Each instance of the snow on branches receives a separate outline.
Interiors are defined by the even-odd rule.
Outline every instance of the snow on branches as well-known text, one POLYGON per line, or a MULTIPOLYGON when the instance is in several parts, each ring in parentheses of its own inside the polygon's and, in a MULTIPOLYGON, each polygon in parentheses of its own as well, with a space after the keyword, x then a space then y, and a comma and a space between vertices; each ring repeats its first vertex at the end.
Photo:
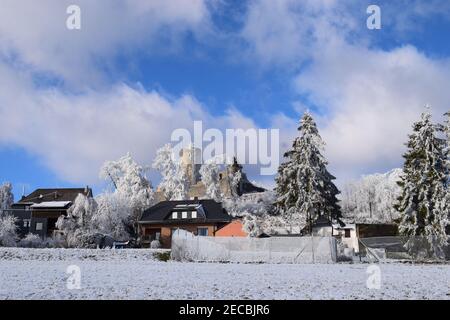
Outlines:
POLYGON ((58 220, 56 226, 64 233, 68 247, 85 247, 92 246, 96 234, 107 235, 117 240, 125 241, 137 237, 137 223, 143 211, 153 204, 153 192, 150 181, 145 177, 143 168, 137 164, 129 153, 116 161, 106 161, 100 171, 100 177, 110 181, 114 187, 114 191, 106 191, 94 198, 79 194, 74 203, 69 209, 67 216, 61 216, 58 220))
POLYGON ((18 239, 17 228, 16 222, 17 222, 16 218, 9 214, 7 214, 3 211, 10 209, 14 201, 12 191, 12 187, 11 183, 5 183, 0 186, 0 246, 15 246, 18 239))
POLYGON ((208 198, 213 199, 218 202, 221 202, 222 196, 220 186, 219 176, 220 168, 216 163, 212 162, 207 162, 202 165, 199 172, 201 176, 201 180, 204 185, 206 190, 205 194, 208 198))
POLYGON ((291 149, 287 151, 283 156, 288 160, 280 165, 276 179, 277 209, 286 220, 292 225, 302 228, 306 225, 310 227, 318 217, 324 216, 331 220, 340 216, 340 210, 336 196, 339 192, 333 181, 336 178, 330 174, 326 167, 328 163, 321 153, 324 148, 324 143, 320 136, 314 120, 309 112, 305 112, 300 122, 299 130, 299 135, 294 141, 291 149))
POLYGON ((170 144, 167 144, 157 150, 156 156, 152 165, 154 169, 158 170, 162 176, 159 186, 159 189, 163 192, 166 199, 169 200, 184 200, 188 198, 188 195, 190 184, 189 180, 179 161, 176 160, 173 149, 170 144))
POLYGON ((56 227, 63 232, 66 242, 69 247, 87 247, 90 245, 91 239, 95 231, 93 224, 94 217, 97 213, 97 203, 94 199, 83 194, 79 194, 72 205, 67 212, 67 216, 60 216, 56 223, 56 227))
POLYGON ((399 218, 399 213, 394 209, 394 204, 400 194, 400 188, 398 185, 402 171, 401 169, 394 169, 384 174, 375 174, 363 176, 360 180, 350 182, 344 185, 341 195, 341 204, 343 216, 348 219, 360 223, 392 223, 399 218))
POLYGON ((408 238, 406 246, 411 254, 434 258, 444 258, 444 248, 447 244, 448 239, 445 230, 448 223, 449 211, 449 193, 447 188, 448 174, 446 163, 445 142, 436 136, 436 127, 431 121, 431 116, 428 112, 424 112, 419 121, 413 124, 413 130, 406 145, 408 149, 404 155, 405 160, 400 182, 401 194, 395 207, 401 215, 399 230, 402 235, 408 238))
POLYGON ((7 182, 2 185, 0 185, 0 213, 1 215, 1 210, 5 210, 10 209, 14 201, 14 199, 12 191, 12 184, 8 182, 7 182))
POLYGON ((151 205, 153 200, 153 193, 150 181, 145 177, 143 168, 139 165, 136 162, 129 153, 116 161, 108 161, 103 164, 100 171, 100 177, 107 180, 111 180, 111 182, 115 188, 115 192, 120 193, 124 201, 128 201, 131 208, 139 212, 151 205))
POLYGON ((12 247, 16 246, 18 238, 17 231, 16 219, 14 216, 10 215, 5 215, 0 217, 0 246, 8 247, 12 247))

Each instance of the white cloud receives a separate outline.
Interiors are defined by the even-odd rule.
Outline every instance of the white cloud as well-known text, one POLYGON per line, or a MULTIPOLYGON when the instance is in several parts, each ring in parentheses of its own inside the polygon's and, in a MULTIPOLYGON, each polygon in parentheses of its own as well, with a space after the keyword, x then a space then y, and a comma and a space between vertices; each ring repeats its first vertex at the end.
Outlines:
MULTIPOLYGON (((210 31, 209 10, 203 0, 151 1, 109 1, 107 5, 99 1, 77 0, 82 10, 82 31, 70 31, 65 28, 66 7, 74 1, 18 1, 3 0, 0 16, 0 143, 18 145, 37 155, 61 178, 74 182, 95 182, 99 165, 106 159, 114 159, 130 150, 141 163, 150 163, 156 148, 169 140, 171 131, 176 128, 191 128, 193 120, 203 120, 206 127, 225 128, 256 127, 255 121, 240 114, 238 106, 229 108, 222 117, 214 117, 191 95, 173 97, 116 82, 107 86, 97 86, 105 77, 105 69, 113 68, 116 55, 145 51, 149 52, 176 47, 180 36, 188 32, 199 35, 210 31), (35 87, 34 82, 36 73, 50 73, 66 82, 64 89, 35 87)), ((245 23, 239 35, 246 43, 246 50, 232 51, 237 56, 251 55, 251 62, 269 67, 285 65, 289 73, 295 75, 295 90, 309 101, 294 101, 294 108, 298 111, 310 105, 321 107, 317 120, 327 144, 327 151, 333 171, 341 179, 401 165, 401 152, 412 122, 417 119, 423 105, 430 102, 437 116, 448 109, 450 94, 447 85, 450 81, 449 61, 431 59, 410 45, 390 51, 369 49, 364 38, 358 38, 359 44, 355 46, 355 35, 365 23, 365 11, 356 16, 353 7, 334 0, 275 0, 250 2, 245 23)), ((271 127, 281 129, 282 152, 289 147, 299 121, 278 113, 271 118, 271 127)), ((434 7, 427 6, 429 12, 435 12, 434 7)), ((418 4, 407 10, 417 10, 418 4)))
POLYGON ((170 141, 171 132, 177 128, 186 128, 192 130, 194 120, 203 120, 206 126, 222 129, 251 124, 251 120, 245 118, 239 112, 232 110, 222 117, 212 117, 194 97, 188 95, 175 98, 168 98, 155 91, 148 92, 141 88, 133 88, 124 84, 119 84, 104 91, 87 91, 79 95, 65 93, 57 89, 41 89, 34 87, 30 79, 25 76, 16 74, 15 70, 0 64, 0 144, 11 144, 22 147, 36 155, 61 178, 71 182, 86 183, 97 183, 97 172, 102 162, 108 159, 114 159, 129 151, 143 164, 150 164, 157 148, 170 141))
POLYGON ((249 5, 244 26, 240 35, 248 43, 250 56, 258 58, 259 62, 264 65, 287 65, 295 69, 300 67, 301 63, 314 56, 315 44, 318 40, 331 39, 338 33, 345 34, 356 27, 355 18, 350 15, 347 9, 349 5, 335 0, 307 0, 303 1, 289 0, 276 0, 272 1, 254 1, 249 5))
MULTIPOLYGON (((333 172, 342 180, 354 177, 360 174, 386 170, 402 164, 402 152, 413 121, 417 120, 424 105, 428 103, 432 105, 436 121, 449 108, 450 92, 446 88, 450 82, 450 65, 448 60, 434 60, 409 45, 389 51, 374 48, 370 44, 371 39, 364 33, 366 18, 364 3, 328 1, 301 1, 280 0, 268 2, 254 2, 250 7, 242 34, 248 43, 252 54, 260 63, 271 65, 280 63, 294 70, 294 89, 303 101, 293 101, 293 108, 299 112, 310 106, 319 108, 316 118, 327 145, 327 152, 333 172)), ((402 24, 417 16, 424 18, 449 10, 448 1, 435 0, 427 3, 419 1, 380 4, 386 28, 390 26, 397 32, 406 28, 402 24), (402 17, 397 22, 393 17, 402 17)), ((288 147, 298 125, 298 119, 291 119, 279 114, 274 116, 273 122, 285 131, 282 147, 288 147)))
POLYGON ((39 1, 29 0, 3 0, 0 12, 0 52, 10 60, 23 65, 37 72, 49 73, 67 82, 72 86, 81 87, 87 84, 91 86, 105 79, 102 71, 114 68, 114 58, 119 54, 133 53, 137 49, 145 49, 146 52, 160 50, 164 43, 169 47, 176 45, 178 36, 184 32, 201 33, 207 31, 209 15, 205 2, 201 0, 180 0, 166 1, 162 0, 142 1, 102 1, 80 0, 75 2, 81 9, 81 30, 67 30, 66 25, 67 14, 65 9, 75 1, 65 0, 43 0, 39 1))
POLYGON ((303 73, 298 75, 296 82, 298 91, 309 96, 309 101, 322 107, 326 117, 319 119, 323 136, 327 142, 327 149, 332 165, 343 179, 362 173, 384 170, 401 165, 401 155, 413 122, 417 120, 425 104, 431 104, 436 121, 441 119, 441 115, 449 109, 450 93, 447 89, 450 78, 450 60, 431 60, 409 45, 388 52, 343 44, 338 46, 325 46, 315 58, 314 63, 303 73))

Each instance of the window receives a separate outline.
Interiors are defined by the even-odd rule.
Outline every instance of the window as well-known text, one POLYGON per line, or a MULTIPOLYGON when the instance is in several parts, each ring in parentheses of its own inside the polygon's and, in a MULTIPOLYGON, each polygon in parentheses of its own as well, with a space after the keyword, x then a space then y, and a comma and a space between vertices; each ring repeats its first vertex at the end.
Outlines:
POLYGON ((208 228, 204 227, 199 227, 201 228, 197 228, 197 235, 200 236, 208 236, 208 228))
POLYGON ((30 220, 29 219, 25 219, 24 221, 23 219, 23 227, 28 228, 30 227, 30 220))
POLYGON ((187 213, 188 212, 184 211, 182 213, 182 219, 187 219, 187 213))
POLYGON ((197 217, 197 212, 196 211, 192 211, 191 213, 191 217, 192 219, 196 219, 197 217))
POLYGON ((351 230, 349 229, 345 229, 345 238, 350 238, 350 234, 351 230))
POLYGON ((36 231, 40 231, 43 230, 43 223, 36 223, 35 228, 36 231))
POLYGON ((177 212, 172 212, 172 219, 177 219, 177 212))

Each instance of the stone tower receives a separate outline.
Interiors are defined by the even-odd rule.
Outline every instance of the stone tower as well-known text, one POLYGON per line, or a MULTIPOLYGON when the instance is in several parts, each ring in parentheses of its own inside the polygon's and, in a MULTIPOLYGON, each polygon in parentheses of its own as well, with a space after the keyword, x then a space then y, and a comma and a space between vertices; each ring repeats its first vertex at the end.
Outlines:
POLYGON ((185 148, 180 151, 180 157, 181 165, 185 172, 188 177, 189 177, 191 185, 193 185, 200 181, 200 176, 199 171, 201 167, 202 160, 201 149, 197 148, 192 145, 188 146, 190 147, 185 148))

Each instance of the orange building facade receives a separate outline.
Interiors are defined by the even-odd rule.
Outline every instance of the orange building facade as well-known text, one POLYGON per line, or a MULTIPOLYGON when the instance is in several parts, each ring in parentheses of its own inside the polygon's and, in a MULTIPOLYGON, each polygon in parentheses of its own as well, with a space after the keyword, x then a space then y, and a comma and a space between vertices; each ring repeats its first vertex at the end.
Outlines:
POLYGON ((215 232, 215 236, 220 237, 247 237, 248 235, 243 229, 243 225, 242 220, 238 219, 236 219, 221 228, 215 232))

